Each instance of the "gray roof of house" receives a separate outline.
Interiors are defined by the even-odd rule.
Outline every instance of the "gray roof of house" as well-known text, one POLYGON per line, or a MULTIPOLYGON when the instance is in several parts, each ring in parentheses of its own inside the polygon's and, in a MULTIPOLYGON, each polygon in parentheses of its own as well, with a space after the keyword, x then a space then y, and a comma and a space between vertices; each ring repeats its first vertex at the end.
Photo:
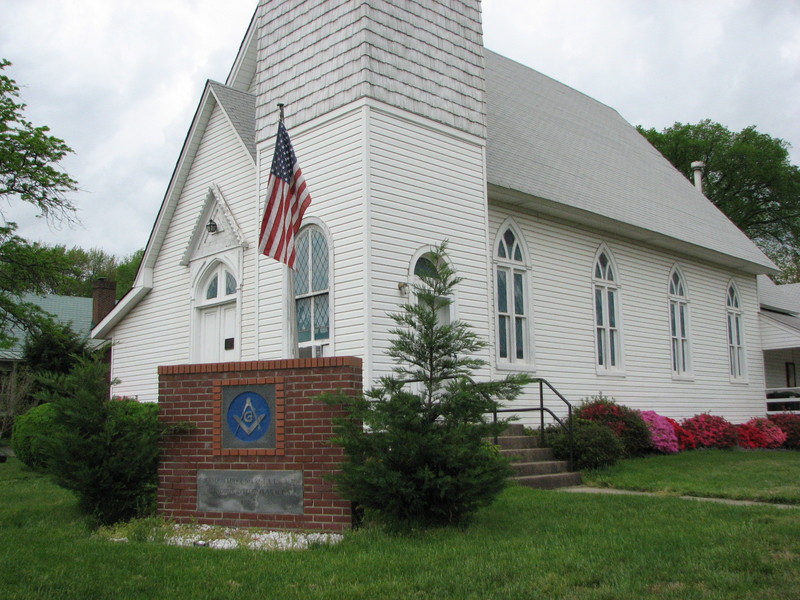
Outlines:
POLYGON ((255 110, 255 96, 245 91, 241 91, 210 80, 210 85, 221 106, 232 123, 242 141, 255 161, 256 157, 255 126, 256 121, 255 110))
POLYGON ((761 307, 768 310, 791 314, 800 314, 800 283, 777 285, 764 275, 758 276, 758 296, 761 307))
POLYGON ((594 227, 618 232, 653 245, 702 257, 750 272, 766 272, 775 268, 767 257, 628 123, 613 109, 528 67, 486 50, 487 168, 491 198, 518 204, 539 212, 560 216, 594 227))
MULTIPOLYGON (((28 294, 22 296, 22 301, 37 305, 46 312, 52 315, 57 322, 70 325, 71 329, 80 336, 89 338, 92 324, 92 298, 64 296, 52 294, 41 296, 28 294)), ((19 360, 22 356, 23 348, 24 332, 15 328, 10 332, 19 340, 12 348, 0 349, 0 360, 19 360)))

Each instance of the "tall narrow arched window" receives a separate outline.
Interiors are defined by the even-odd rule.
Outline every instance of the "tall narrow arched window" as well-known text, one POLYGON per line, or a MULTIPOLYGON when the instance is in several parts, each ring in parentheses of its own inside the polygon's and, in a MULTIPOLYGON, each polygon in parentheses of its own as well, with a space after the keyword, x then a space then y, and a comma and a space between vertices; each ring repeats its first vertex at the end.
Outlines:
POLYGON ((594 264, 593 281, 595 324, 596 365, 599 370, 605 372, 620 370, 622 366, 622 341, 620 315, 620 297, 618 275, 610 253, 607 249, 601 249, 598 253, 594 264))
POLYGON ((669 312, 672 368, 673 376, 684 376, 688 374, 690 361, 688 303, 688 297, 685 282, 680 270, 676 265, 672 271, 670 276, 668 293, 669 297, 669 312))
MULTIPOLYGON (((431 277, 437 275, 437 267, 434 256, 430 254, 425 254, 417 259, 414 265, 414 275, 417 280, 417 283, 421 283, 421 277, 431 277)), ((447 325, 452 321, 451 313, 453 298, 449 298, 449 303, 445 306, 439 307, 437 311, 437 320, 440 325, 447 325)))
POLYGON ((523 242, 515 229, 509 226, 504 229, 495 244, 495 272, 497 323, 497 353, 498 363, 521 364, 530 361, 529 302, 527 287, 527 269, 523 242))
POLYGON ((238 341, 238 312, 237 308, 238 292, 237 280, 229 266, 221 262, 214 262, 199 280, 195 293, 196 322, 195 347, 194 351, 198 362, 205 363, 222 362, 235 360, 239 357, 238 341))
POLYGON ((732 281, 728 286, 726 304, 726 310, 727 334, 730 375, 732 379, 743 379, 745 375, 744 335, 741 304, 739 295, 735 285, 732 281))
POLYGON ((330 317, 329 252, 327 240, 321 229, 315 226, 310 226, 303 229, 296 238, 296 259, 294 275, 295 316, 298 342, 301 349, 301 356, 323 356, 322 348, 330 339, 330 317), (304 352, 302 348, 318 346, 315 352, 304 352))

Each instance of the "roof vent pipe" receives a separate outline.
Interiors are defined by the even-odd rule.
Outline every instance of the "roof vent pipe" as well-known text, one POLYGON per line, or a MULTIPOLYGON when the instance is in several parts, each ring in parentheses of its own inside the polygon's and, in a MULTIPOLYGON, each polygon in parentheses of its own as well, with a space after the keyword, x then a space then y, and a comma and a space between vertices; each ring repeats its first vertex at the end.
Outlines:
POLYGON ((694 186, 703 194, 703 177, 702 172, 706 165, 703 161, 695 161, 691 163, 691 167, 693 171, 694 182, 694 186))

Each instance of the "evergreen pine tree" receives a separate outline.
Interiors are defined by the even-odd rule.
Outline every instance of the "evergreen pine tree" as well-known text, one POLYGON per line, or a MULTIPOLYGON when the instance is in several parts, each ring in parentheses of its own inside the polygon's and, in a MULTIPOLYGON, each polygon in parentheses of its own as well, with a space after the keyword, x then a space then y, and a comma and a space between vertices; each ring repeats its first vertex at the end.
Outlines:
POLYGON ((465 523, 481 506, 490 504, 505 486, 510 470, 508 462, 489 440, 507 426, 504 420, 494 423, 491 414, 501 402, 514 399, 531 379, 522 373, 497 382, 473 382, 471 374, 486 363, 471 355, 487 345, 462 320, 443 324, 438 316, 450 306, 455 288, 460 281, 448 263, 444 242, 429 254, 433 267, 414 287, 413 300, 401 306, 401 313, 389 315, 397 323, 388 353, 396 362, 393 375, 382 377, 378 386, 359 398, 335 397, 328 400, 346 403, 350 417, 339 422, 337 442, 344 447, 347 458, 337 479, 340 493, 385 522, 400 527, 465 523))

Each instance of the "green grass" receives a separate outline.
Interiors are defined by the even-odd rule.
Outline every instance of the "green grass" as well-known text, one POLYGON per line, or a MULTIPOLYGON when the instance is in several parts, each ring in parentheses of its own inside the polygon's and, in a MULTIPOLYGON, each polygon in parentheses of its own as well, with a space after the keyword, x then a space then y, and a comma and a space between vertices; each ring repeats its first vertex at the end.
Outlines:
POLYGON ((758 450, 754 451, 736 450, 698 450, 672 455, 660 455, 623 461, 610 468, 586 473, 584 479, 588 485, 680 495, 751 500, 782 503, 800 504, 800 452, 758 450))
POLYGON ((696 503, 671 497, 609 496, 508 488, 494 505, 480 512, 469 528, 426 531, 394 537, 372 527, 350 533, 340 545, 316 547, 309 551, 269 552, 172 547, 149 543, 115 543, 95 537, 82 523, 69 494, 21 468, 17 460, 0 465, 0 596, 3 600, 116 599, 404 599, 408 598, 465 599, 748 599, 800 599, 800 510, 696 503))

